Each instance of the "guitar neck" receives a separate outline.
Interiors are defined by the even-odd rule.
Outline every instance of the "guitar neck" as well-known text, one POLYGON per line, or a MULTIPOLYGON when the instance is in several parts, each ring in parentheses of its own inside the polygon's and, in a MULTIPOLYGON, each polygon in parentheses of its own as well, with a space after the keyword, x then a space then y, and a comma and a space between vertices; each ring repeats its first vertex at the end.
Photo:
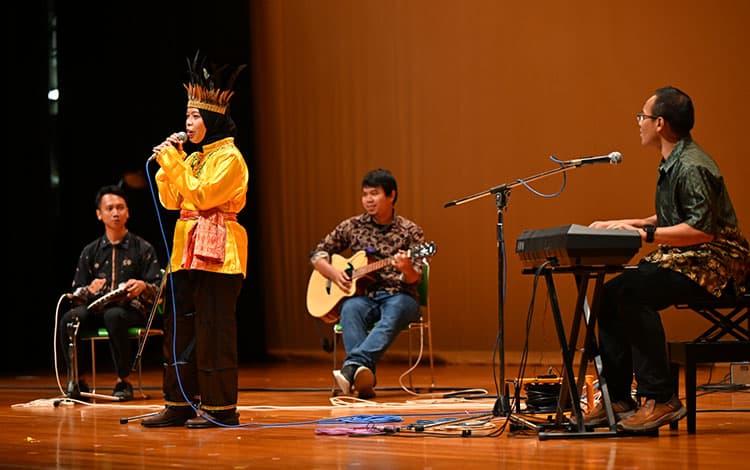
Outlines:
POLYGON ((393 259, 393 256, 368 264, 362 267, 355 270, 352 275, 352 279, 361 277, 390 265, 393 259))

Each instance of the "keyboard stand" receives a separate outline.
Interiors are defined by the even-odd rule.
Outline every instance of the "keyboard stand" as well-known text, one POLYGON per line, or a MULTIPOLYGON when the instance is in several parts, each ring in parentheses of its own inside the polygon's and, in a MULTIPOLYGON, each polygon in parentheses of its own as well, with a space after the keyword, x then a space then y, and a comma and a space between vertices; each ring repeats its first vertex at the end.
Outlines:
MULTIPOLYGON (((602 364, 595 332, 597 318, 602 296, 605 275, 625 271, 625 266, 590 266, 556 267, 551 265, 541 270, 546 282, 547 290, 563 361, 562 384, 553 428, 558 430, 543 431, 538 433, 538 440, 612 437, 630 434, 618 433, 607 384, 602 374, 602 364), (608 426, 606 430, 593 430, 585 428, 580 403, 580 394, 585 381, 585 375, 589 360, 593 361, 607 416, 608 426), (578 289, 573 319, 569 338, 567 338, 554 281, 554 274, 574 274, 578 289), (573 366, 578 339, 582 322, 585 327, 584 345, 577 380, 574 375, 573 366), (590 309, 586 297, 591 280, 594 280, 593 301, 590 309), (571 416, 575 416, 575 424, 564 416, 564 412, 569 402, 572 408, 571 416)), ((538 268, 525 268, 523 274, 536 274, 538 268)))

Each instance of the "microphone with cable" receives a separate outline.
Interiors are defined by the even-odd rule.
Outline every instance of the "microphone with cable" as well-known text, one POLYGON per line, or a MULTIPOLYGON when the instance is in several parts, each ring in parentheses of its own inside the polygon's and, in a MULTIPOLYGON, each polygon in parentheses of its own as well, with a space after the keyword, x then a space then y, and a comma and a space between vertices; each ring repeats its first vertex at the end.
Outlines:
MULTIPOLYGON (((182 131, 184 132, 179 132, 175 135, 179 141, 184 144, 188 139, 186 132, 182 131)), ((155 159, 158 153, 154 152, 148 159, 147 161, 149 162, 155 159)))
POLYGON ((620 152, 615 151, 606 155, 587 157, 582 158, 563 161, 564 165, 579 166, 588 164, 603 163, 618 164, 622 162, 623 157, 620 152))

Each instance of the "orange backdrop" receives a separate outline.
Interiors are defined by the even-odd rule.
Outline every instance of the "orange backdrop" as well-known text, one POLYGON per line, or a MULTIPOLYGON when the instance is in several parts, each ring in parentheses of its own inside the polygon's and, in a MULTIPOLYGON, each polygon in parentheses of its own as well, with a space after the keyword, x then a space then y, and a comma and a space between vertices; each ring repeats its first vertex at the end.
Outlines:
MULTIPOLYGON (((513 190, 505 217, 508 277, 505 333, 509 353, 521 350, 532 279, 523 275, 513 246, 521 230, 603 219, 652 215, 658 155, 654 148, 641 148, 634 116, 655 88, 670 84, 685 90, 694 100, 698 114, 694 137, 718 161, 747 235, 750 221, 746 132, 750 107, 748 80, 750 3, 743 0, 668 0, 648 3, 594 0, 529 2, 420 0, 403 1, 271 0, 252 3, 254 110, 257 163, 251 181, 260 188, 260 225, 251 231, 261 242, 262 279, 249 280, 264 285, 267 342, 271 352, 318 352, 320 326, 305 311, 305 287, 311 270, 307 255, 316 242, 340 220, 360 211, 360 179, 367 170, 381 166, 392 170, 399 182, 398 212, 420 223, 439 249, 433 261, 432 302, 436 353, 452 360, 489 361, 497 326, 497 268, 494 200, 489 197, 450 210, 442 207, 446 201, 555 167, 548 156, 567 159, 619 150, 625 158, 620 166, 594 165, 568 173, 568 186, 560 197, 544 200, 519 187, 513 190)), ((540 296, 532 334, 532 354, 548 354, 556 361, 558 349, 548 308, 540 296)), ((669 311, 664 316, 669 338, 690 338, 707 326, 696 314, 669 311)), ((562 305, 568 310, 574 299, 571 280, 559 278, 562 305)), ((561 181, 559 175, 534 185, 546 192, 557 190, 561 181)))

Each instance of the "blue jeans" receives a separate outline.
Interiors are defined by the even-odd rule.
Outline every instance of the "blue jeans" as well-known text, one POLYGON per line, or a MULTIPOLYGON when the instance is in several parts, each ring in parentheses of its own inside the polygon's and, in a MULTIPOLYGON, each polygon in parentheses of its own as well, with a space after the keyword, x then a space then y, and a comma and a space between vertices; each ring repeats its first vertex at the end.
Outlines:
POLYGON ((372 297, 364 296, 358 296, 347 299, 343 302, 341 309, 341 325, 343 329, 343 339, 347 354, 344 365, 356 364, 366 366, 374 372, 376 364, 383 354, 403 329, 407 327, 409 323, 418 321, 420 315, 418 302, 412 297, 402 293, 393 294, 383 291, 378 291, 372 297))

